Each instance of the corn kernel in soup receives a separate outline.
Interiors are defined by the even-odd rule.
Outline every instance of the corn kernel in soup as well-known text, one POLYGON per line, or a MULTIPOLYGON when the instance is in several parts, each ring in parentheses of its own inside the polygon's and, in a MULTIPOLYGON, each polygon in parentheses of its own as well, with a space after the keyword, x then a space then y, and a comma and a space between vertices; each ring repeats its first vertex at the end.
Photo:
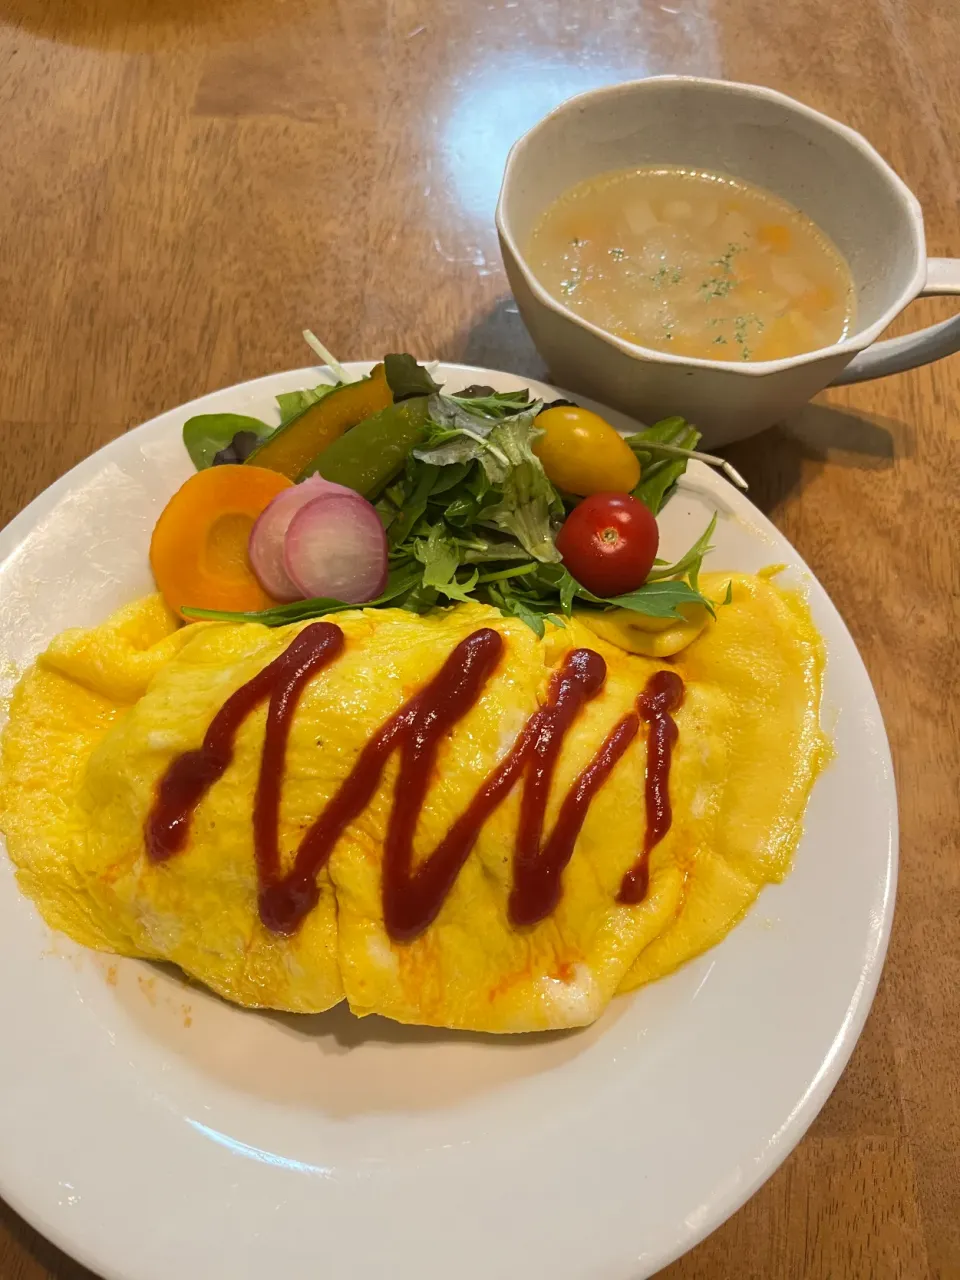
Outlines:
POLYGON ((676 355, 709 359, 756 361, 780 359, 834 344, 849 333, 854 315, 854 292, 850 270, 836 246, 806 215, 770 192, 720 173, 674 167, 650 167, 603 174, 571 188, 547 209, 533 233, 528 257, 535 274, 549 293, 592 323, 630 342, 676 355))

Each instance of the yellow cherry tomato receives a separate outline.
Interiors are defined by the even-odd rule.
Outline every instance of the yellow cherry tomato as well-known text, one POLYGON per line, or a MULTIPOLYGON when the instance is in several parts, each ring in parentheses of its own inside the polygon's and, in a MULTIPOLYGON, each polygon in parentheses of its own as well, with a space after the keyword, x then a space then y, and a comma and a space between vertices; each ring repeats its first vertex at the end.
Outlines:
POLYGON ((560 406, 543 410, 536 419, 536 426, 546 432, 534 443, 534 452, 540 460, 548 477, 557 488, 572 494, 585 497, 601 492, 630 492, 640 481, 641 469, 638 460, 624 440, 610 424, 591 411, 573 406, 560 406))

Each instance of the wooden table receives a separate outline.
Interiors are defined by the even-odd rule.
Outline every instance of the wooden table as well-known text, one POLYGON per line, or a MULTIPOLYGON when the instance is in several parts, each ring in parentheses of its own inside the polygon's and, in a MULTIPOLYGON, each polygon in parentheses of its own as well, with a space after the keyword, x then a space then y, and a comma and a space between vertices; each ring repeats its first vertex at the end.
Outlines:
MULTIPOLYGON (((309 361, 299 330, 310 324, 341 358, 364 358, 391 349, 543 373, 507 292, 491 220, 507 146, 544 112, 575 90, 668 70, 769 83, 855 125, 877 144, 922 200, 932 254, 959 254, 960 13, 955 0, 715 0, 599 4, 582 0, 0 0, 0 440, 0 520, 4 521, 72 464, 135 423, 208 390, 309 361)), ((730 451, 757 500, 798 547, 843 612, 874 678, 892 741, 902 805, 902 863, 897 920, 881 990, 852 1062, 808 1136, 764 1189, 709 1240, 664 1273, 671 1280, 886 1280, 960 1277, 960 950, 958 546, 960 542, 960 358, 907 375, 825 396, 794 421, 730 451)), ((86 1274, 0 1205, 0 1279, 77 1278, 86 1274)), ((911 311, 910 326, 949 314, 949 304, 924 303, 911 311)))

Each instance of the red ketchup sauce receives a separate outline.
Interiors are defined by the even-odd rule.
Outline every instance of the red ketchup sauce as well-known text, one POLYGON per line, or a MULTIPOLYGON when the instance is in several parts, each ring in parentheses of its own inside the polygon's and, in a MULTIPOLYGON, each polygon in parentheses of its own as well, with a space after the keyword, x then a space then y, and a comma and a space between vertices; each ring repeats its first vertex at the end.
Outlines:
POLYGON ((212 722, 200 748, 176 757, 161 780, 144 832, 150 860, 160 863, 186 848, 193 812, 211 786, 222 777, 231 762, 237 732, 248 715, 269 699, 264 746, 254 803, 253 822, 261 921, 277 934, 293 934, 320 899, 317 878, 347 826, 361 814, 377 792, 388 758, 399 752, 400 764, 384 846, 383 905, 386 932, 397 941, 412 940, 435 919, 489 817, 523 777, 508 916, 515 926, 531 925, 551 914, 560 899, 562 877, 592 800, 637 734, 641 717, 651 724, 646 782, 648 825, 642 858, 623 880, 618 901, 639 903, 645 895, 649 852, 669 829, 671 818, 668 789, 670 754, 677 727, 669 714, 681 701, 684 684, 673 672, 657 672, 638 701, 639 716, 631 712, 617 723, 563 800, 554 828, 544 841, 544 820, 551 784, 564 739, 582 709, 604 686, 607 664, 590 649, 572 650, 551 682, 546 703, 531 716, 507 757, 495 768, 434 851, 413 868, 413 837, 436 765, 440 745, 475 704, 502 657, 503 639, 493 628, 481 628, 458 644, 434 678, 373 734, 346 779, 302 839, 290 871, 281 876, 278 840, 280 795, 287 741, 298 700, 308 681, 343 651, 343 632, 332 623, 316 623, 302 631, 283 654, 230 697, 212 722))
POLYGON ((148 855, 153 862, 162 862, 185 849, 193 812, 209 789, 220 779, 232 761, 236 734, 247 717, 267 698, 272 699, 255 808, 255 830, 263 825, 256 816, 263 810, 264 774, 273 774, 273 788, 278 796, 289 724, 299 692, 311 677, 336 658, 344 646, 342 629, 330 623, 316 623, 304 629, 281 655, 230 696, 209 726, 200 748, 185 753, 173 760, 159 783, 156 798, 145 826, 145 842, 148 855), (275 689, 296 685, 296 694, 280 705, 281 700, 274 697, 275 689))
POLYGON ((652 676, 637 701, 639 714, 650 726, 648 740, 645 785, 646 813, 646 830, 642 855, 622 879, 617 901, 624 904, 637 904, 643 901, 648 889, 650 852, 668 832, 672 823, 672 811, 669 793, 669 776, 673 749, 678 737, 677 725, 670 713, 681 706, 685 687, 680 676, 671 670, 660 670, 652 676))

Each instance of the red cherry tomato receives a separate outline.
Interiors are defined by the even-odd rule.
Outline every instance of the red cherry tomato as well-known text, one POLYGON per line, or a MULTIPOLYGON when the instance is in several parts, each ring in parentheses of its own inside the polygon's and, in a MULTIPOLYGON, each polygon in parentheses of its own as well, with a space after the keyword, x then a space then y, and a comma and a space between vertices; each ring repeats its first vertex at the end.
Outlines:
POLYGON ((592 594, 603 597, 613 597, 636 589, 644 583, 653 565, 659 545, 659 532, 655 518, 643 503, 627 494, 610 492, 591 495, 579 504, 566 519, 556 539, 556 545, 565 566, 574 578, 592 594))

